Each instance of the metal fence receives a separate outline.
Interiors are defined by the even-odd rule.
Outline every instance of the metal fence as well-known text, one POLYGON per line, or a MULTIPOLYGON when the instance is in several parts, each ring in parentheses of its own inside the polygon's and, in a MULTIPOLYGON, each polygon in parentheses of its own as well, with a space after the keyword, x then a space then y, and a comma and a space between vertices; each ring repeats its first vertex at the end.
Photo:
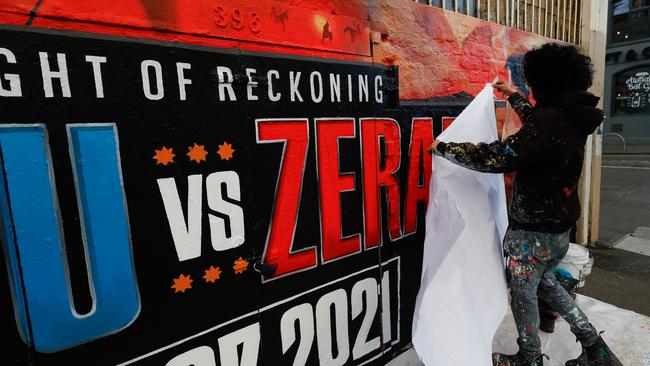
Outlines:
POLYGON ((464 14, 510 27, 534 33, 551 38, 576 44, 580 43, 580 25, 582 5, 582 0, 414 0, 418 2, 464 14))

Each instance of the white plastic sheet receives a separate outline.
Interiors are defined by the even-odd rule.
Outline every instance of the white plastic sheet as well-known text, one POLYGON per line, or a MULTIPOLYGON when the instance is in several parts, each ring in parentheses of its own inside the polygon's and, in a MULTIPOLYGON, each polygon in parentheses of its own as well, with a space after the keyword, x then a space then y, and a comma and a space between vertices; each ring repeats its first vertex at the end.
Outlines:
MULTIPOLYGON (((598 331, 604 330, 602 336, 623 364, 627 366, 650 366, 650 317, 619 308, 613 305, 582 295, 578 295, 575 302, 586 314, 598 331)), ((542 352, 551 358, 543 361, 545 366, 564 366, 566 361, 576 358, 581 353, 581 347, 572 333, 568 324, 562 318, 556 322, 555 332, 551 334, 540 332, 542 352)), ((493 351, 508 354, 513 354, 517 352, 518 348, 516 341, 517 337, 516 327, 512 313, 508 312, 493 341, 493 351)))
MULTIPOLYGON (((650 317, 617 307, 583 295, 578 295, 576 299, 577 304, 587 315, 590 321, 599 330, 606 331, 602 335, 608 344, 624 365, 629 366, 650 366, 650 317)), ((540 332, 542 352, 551 358, 543 361, 545 366, 564 366, 567 360, 576 358, 581 352, 580 344, 576 342, 575 336, 570 331, 569 326, 562 318, 556 321, 555 333, 551 334, 540 332)), ((517 333, 512 314, 509 310, 493 340, 493 351, 507 354, 515 354, 519 348, 516 343, 517 333)), ((411 349, 388 363, 386 366, 422 366, 418 359, 418 355, 411 349)))
MULTIPOLYGON (((430 198, 426 219, 426 231, 421 286, 417 299, 413 323, 413 344, 425 365, 431 366, 462 365, 491 366, 492 339, 506 313, 508 303, 501 243, 507 228, 506 202, 503 175, 479 173, 457 166, 441 157, 434 156, 430 190, 430 198)), ((447 142, 491 142, 498 139, 492 87, 488 84, 453 123, 437 139, 447 142)))

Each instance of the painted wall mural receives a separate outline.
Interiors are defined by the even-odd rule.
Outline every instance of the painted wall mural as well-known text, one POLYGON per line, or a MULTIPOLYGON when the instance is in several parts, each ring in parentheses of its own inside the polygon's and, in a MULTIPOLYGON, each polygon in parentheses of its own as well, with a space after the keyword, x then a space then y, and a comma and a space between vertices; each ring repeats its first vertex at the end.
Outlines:
MULTIPOLYGON (((522 85, 520 61, 524 51, 544 39, 404 0, 367 3, 361 1, 185 2, 128 1, 116 6, 103 0, 96 0, 73 6, 57 0, 33 1, 0 1, 0 66, 0 123, 2 259, 8 269, 0 272, 3 334, 13 363, 47 365, 83 362, 101 365, 154 364, 175 365, 342 365, 383 364, 410 342, 412 313, 419 284, 430 161, 425 149, 437 134, 449 125, 478 90, 497 75, 522 85)), ((497 110, 499 130, 510 134, 520 126, 508 109, 497 110)))

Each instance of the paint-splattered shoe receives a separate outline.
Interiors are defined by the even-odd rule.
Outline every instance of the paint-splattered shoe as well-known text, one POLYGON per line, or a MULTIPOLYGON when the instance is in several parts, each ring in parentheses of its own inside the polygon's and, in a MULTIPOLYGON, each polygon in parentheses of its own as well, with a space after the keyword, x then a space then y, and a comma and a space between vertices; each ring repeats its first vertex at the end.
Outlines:
POLYGON ((595 343, 589 347, 582 346, 582 353, 577 359, 566 361, 565 366, 623 366, 619 359, 615 355, 607 345, 600 335, 595 343))
POLYGON ((529 361, 524 358, 520 353, 513 355, 505 355, 497 353, 492 354, 493 366, 543 366, 543 359, 544 355, 540 356, 534 361, 529 361))

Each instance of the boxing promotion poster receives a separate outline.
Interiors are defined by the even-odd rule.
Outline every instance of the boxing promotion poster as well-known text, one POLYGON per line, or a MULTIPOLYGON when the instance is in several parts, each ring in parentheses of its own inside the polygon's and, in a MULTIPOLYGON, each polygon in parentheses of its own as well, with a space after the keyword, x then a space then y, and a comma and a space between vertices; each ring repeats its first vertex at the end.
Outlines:
POLYGON ((2 272, 3 333, 7 333, 13 361, 27 359, 36 364, 151 365, 360 365, 389 359, 409 342, 413 307, 419 285, 424 225, 431 161, 426 149, 441 128, 441 116, 456 115, 461 107, 399 105, 397 69, 373 64, 138 41, 126 39, 92 38, 73 33, 2 30, 0 48, 0 150, 2 162, 2 253, 7 270, 2 272))

